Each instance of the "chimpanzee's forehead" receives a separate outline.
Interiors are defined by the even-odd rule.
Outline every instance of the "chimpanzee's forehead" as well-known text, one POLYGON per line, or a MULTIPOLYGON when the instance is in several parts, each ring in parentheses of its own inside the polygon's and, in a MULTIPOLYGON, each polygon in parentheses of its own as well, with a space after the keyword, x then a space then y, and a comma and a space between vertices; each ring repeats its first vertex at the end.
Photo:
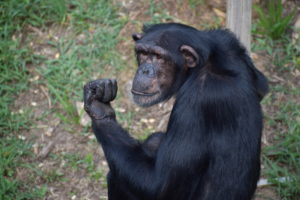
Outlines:
POLYGON ((140 40, 136 41, 136 45, 140 44, 144 44, 145 46, 149 46, 149 47, 153 46, 157 46, 169 51, 175 50, 179 49, 178 48, 181 44, 182 43, 180 38, 178 38, 178 37, 174 30, 167 30, 163 31, 159 30, 159 31, 148 32, 143 34, 140 40))
POLYGON ((154 46, 155 45, 159 46, 160 43, 162 38, 163 38, 164 33, 162 32, 155 31, 157 32, 153 32, 147 33, 142 35, 142 37, 138 42, 138 43, 142 43, 154 46))

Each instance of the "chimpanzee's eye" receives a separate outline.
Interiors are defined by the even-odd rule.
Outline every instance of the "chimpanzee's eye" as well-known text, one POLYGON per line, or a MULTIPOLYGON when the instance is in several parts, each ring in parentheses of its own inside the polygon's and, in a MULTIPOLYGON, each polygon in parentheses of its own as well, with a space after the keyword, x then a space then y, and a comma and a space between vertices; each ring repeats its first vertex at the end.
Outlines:
POLYGON ((145 51, 139 51, 139 55, 145 57, 147 56, 147 52, 145 51))
POLYGON ((163 59, 163 57, 159 54, 155 54, 156 58, 159 59, 163 59))
POLYGON ((138 55, 139 62, 145 62, 147 60, 148 54, 146 51, 140 51, 139 50, 138 55))

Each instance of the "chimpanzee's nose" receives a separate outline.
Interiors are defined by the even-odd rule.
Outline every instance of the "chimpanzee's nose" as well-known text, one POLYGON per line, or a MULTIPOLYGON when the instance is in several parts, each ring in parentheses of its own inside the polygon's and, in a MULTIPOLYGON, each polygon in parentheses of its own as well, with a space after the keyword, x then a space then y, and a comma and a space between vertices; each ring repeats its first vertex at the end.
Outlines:
POLYGON ((139 67, 139 75, 147 76, 147 77, 151 78, 155 77, 155 73, 154 66, 151 64, 147 64, 149 63, 145 64, 144 64, 139 67))

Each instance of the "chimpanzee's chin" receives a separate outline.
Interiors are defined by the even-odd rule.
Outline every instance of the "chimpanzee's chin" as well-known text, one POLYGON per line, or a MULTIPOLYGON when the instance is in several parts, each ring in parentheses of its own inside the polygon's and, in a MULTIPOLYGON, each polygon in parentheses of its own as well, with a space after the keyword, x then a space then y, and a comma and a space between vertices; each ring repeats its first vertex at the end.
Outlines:
POLYGON ((135 95, 133 93, 133 101, 138 105, 142 107, 150 107, 156 104, 161 102, 163 100, 159 97, 161 96, 158 94, 155 95, 150 97, 149 96, 135 95))

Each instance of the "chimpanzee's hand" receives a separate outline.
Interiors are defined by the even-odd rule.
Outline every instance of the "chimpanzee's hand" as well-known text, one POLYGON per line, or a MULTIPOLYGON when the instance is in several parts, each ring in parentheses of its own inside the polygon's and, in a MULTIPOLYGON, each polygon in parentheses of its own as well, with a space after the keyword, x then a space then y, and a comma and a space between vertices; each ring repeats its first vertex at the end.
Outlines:
POLYGON ((85 110, 93 120, 101 120, 107 118, 115 118, 115 113, 111 106, 109 102, 115 99, 117 92, 117 84, 116 80, 104 79, 100 79, 98 80, 92 81, 88 83, 84 86, 84 108, 85 110))

